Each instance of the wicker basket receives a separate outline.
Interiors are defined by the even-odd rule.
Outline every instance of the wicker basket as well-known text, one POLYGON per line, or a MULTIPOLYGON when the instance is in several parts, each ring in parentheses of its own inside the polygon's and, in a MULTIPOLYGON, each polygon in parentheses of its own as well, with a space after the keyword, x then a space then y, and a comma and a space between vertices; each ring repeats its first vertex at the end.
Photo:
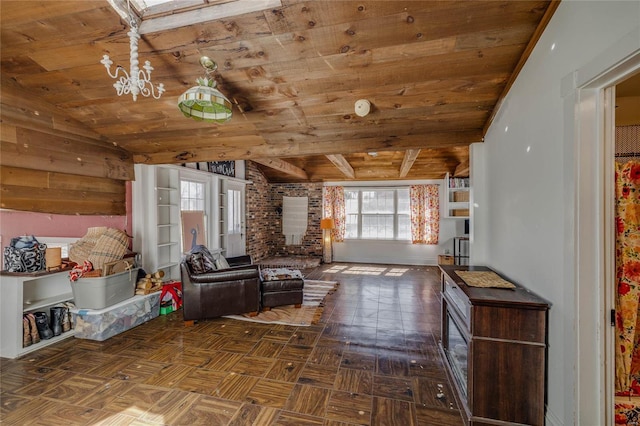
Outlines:
POLYGON ((69 260, 78 264, 81 264, 88 259, 98 240, 101 236, 107 232, 108 228, 106 227, 90 227, 84 237, 75 243, 71 244, 69 250, 69 260))
POLYGON ((469 216, 469 209, 455 209, 453 210, 452 211, 452 216, 457 216, 464 217, 469 216))
POLYGON ((455 191, 457 192, 453 192, 453 201, 456 202, 469 202, 469 195, 470 195, 469 191, 455 191))

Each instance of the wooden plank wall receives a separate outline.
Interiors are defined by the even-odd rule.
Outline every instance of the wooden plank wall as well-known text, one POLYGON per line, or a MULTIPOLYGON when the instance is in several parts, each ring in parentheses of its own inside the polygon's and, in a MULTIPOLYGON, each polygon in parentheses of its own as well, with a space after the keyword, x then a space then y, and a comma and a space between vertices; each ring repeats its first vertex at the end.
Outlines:
POLYGON ((65 116, 55 107, 20 89, 13 81, 3 78, 1 82, 0 117, 0 208, 15 210, 61 214, 96 215, 126 215, 126 181, 134 179, 133 160, 127 151, 101 139, 99 135, 86 128, 83 124, 65 116))

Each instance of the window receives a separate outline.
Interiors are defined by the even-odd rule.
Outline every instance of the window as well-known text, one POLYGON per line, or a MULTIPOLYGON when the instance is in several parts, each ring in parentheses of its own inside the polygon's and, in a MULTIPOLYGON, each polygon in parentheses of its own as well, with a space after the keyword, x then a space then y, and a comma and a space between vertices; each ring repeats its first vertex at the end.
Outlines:
MULTIPOLYGON (((154 28, 172 29, 196 23, 226 18, 241 14, 266 10, 282 6, 281 0, 264 0, 260 1, 252 0, 130 0, 130 6, 143 21, 161 21, 154 28)), ((128 16, 129 5, 128 1, 109 1, 109 3, 123 18, 128 16)))
POLYGON ((181 180, 181 211, 205 211, 205 196, 204 183, 186 180, 181 180))
POLYGON ((227 193, 228 201, 228 234, 241 234, 242 230, 242 200, 241 198, 242 192, 238 190, 233 190, 229 189, 227 193))
POLYGON ((168 11, 175 13, 179 13, 187 11, 194 8, 198 8, 209 3, 204 0, 193 1, 189 2, 172 0, 131 0, 131 7, 136 10, 143 19, 147 19, 158 15, 168 11))
POLYGON ((345 198, 346 228, 345 239, 407 240, 411 240, 410 231, 409 188, 351 189, 345 188, 344 194, 345 198))

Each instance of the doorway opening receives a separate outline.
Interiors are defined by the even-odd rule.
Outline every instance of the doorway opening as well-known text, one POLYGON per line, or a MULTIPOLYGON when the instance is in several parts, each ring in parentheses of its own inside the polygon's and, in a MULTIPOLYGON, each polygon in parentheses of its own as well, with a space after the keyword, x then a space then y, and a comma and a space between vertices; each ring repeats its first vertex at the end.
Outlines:
POLYGON ((636 74, 615 86, 614 106, 612 114, 615 118, 610 120, 614 126, 613 139, 607 143, 614 149, 605 149, 606 153, 613 151, 613 158, 608 158, 613 168, 613 181, 607 182, 612 198, 609 202, 613 204, 613 214, 605 216, 613 220, 607 225, 611 228, 612 240, 606 261, 608 265, 607 282, 611 283, 606 291, 612 295, 615 313, 612 317, 612 338, 613 348, 608 353, 614 356, 613 369, 614 404, 613 411, 615 424, 640 425, 640 74, 636 74))

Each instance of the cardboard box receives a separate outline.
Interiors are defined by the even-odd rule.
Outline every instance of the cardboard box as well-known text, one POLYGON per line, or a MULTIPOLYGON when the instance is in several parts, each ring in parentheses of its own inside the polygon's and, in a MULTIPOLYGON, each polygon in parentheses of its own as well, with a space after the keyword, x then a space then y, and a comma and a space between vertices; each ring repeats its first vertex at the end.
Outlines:
POLYGON ((102 277, 88 278, 80 278, 76 281, 72 281, 71 285, 74 298, 74 303, 78 309, 101 309, 121 302, 134 296, 138 272, 138 267, 131 270, 120 273, 102 277))
POLYGON ((148 295, 138 295, 104 309, 95 310, 89 309, 71 309, 72 316, 76 338, 103 341, 107 339, 159 316, 160 295, 159 291, 148 295))

